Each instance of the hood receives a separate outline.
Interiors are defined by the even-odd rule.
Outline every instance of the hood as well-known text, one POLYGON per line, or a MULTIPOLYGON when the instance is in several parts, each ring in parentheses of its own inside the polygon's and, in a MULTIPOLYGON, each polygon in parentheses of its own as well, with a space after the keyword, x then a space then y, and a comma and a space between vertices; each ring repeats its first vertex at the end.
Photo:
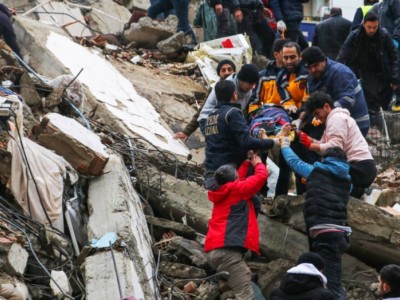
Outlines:
POLYGON ((334 108, 330 113, 329 112, 328 119, 337 114, 345 114, 349 116, 350 116, 350 114, 349 110, 344 108, 338 107, 334 108))
POLYGON ((315 168, 320 168, 328 171, 338 177, 344 179, 349 179, 351 178, 349 174, 350 167, 348 162, 337 158, 335 157, 328 157, 322 160, 322 162, 318 162, 314 163, 315 168))
POLYGON ((327 283, 327 279, 326 278, 313 264, 309 263, 302 263, 292 268, 287 271, 288 274, 298 274, 309 275, 317 277, 322 282, 324 287, 325 287, 327 283))
POLYGON ((219 187, 217 190, 213 191, 208 191, 208 197, 211 202, 216 203, 220 202, 227 198, 231 189, 230 186, 231 186, 233 182, 229 182, 219 187))
POLYGON ((7 6, 1 3, 0 4, 0 11, 4 12, 9 18, 10 16, 9 11, 7 6))

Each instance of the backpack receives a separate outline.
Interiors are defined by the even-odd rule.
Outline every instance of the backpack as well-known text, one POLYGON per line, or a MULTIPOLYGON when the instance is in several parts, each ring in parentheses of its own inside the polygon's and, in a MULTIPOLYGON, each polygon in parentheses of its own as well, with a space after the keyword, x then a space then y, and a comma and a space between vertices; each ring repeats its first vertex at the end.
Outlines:
POLYGON ((261 128, 266 131, 267 136, 275 135, 279 132, 283 125, 287 123, 291 123, 291 119, 289 115, 281 106, 271 105, 264 105, 255 111, 254 111, 250 119, 250 134, 255 137, 257 137, 261 128))

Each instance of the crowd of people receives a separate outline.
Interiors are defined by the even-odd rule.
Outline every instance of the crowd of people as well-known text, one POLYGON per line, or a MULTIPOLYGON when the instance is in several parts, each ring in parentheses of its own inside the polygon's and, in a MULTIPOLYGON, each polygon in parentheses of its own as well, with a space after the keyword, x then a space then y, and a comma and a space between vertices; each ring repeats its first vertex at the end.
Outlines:
MULTIPOLYGON (((308 45, 301 33, 302 3, 307 1, 293 0, 264 2, 247 0, 232 1, 211 1, 217 16, 217 37, 232 33, 232 20, 236 20, 236 30, 258 38, 263 53, 272 60, 260 72, 253 64, 244 64, 236 74, 236 66, 229 60, 220 61, 217 70, 220 79, 209 95, 199 113, 195 115, 189 127, 176 134, 175 138, 187 139, 198 125, 205 138, 206 148, 204 184, 213 208, 205 243, 205 250, 210 264, 218 271, 230 272, 228 281, 237 299, 253 299, 250 271, 244 260, 244 253, 249 250, 259 254, 259 236, 257 216, 260 212, 268 175, 265 159, 269 150, 279 150, 278 164, 280 171, 274 196, 289 193, 292 171, 296 177, 296 193, 305 195, 304 218, 307 230, 310 251, 300 256, 296 266, 287 271, 279 287, 271 293, 270 299, 347 299, 342 284, 342 256, 349 249, 352 230, 348 223, 347 205, 351 196, 360 199, 375 180, 377 169, 366 140, 370 127, 377 125, 377 113, 389 109, 389 104, 399 85, 399 64, 400 0, 388 0, 375 4, 369 0, 357 11, 353 23, 344 19, 340 8, 333 8, 329 18, 317 25, 312 45, 308 45), (288 118, 259 117, 273 107, 279 107, 288 118), (279 30, 285 34, 281 37, 275 34, 266 17, 274 16, 279 30), (266 131, 273 121, 273 133, 266 131)), ((382 268, 379 278, 379 287, 384 299, 400 299, 400 266, 389 265, 382 268)))

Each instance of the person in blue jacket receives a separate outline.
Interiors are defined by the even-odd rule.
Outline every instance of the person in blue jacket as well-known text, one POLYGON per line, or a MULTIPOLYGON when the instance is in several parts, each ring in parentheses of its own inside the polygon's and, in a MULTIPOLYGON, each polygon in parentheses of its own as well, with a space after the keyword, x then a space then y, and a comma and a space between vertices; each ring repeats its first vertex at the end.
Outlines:
POLYGON ((313 164, 306 163, 297 156, 290 147, 290 140, 288 136, 290 129, 290 125, 285 125, 282 129, 282 135, 281 152, 286 162, 292 170, 301 176, 307 181, 304 210, 304 217, 309 238, 309 243, 310 251, 318 253, 323 258, 325 265, 324 273, 328 280, 327 288, 335 294, 336 299, 345 300, 346 296, 341 284, 342 268, 342 256, 350 248, 350 242, 349 237, 351 233, 351 229, 348 224, 347 215, 347 205, 350 197, 351 183, 351 178, 349 174, 350 167, 345 152, 339 147, 333 147, 328 149, 321 162, 316 162, 313 164))
POLYGON ((355 75, 350 68, 342 64, 329 59, 326 57, 319 47, 313 46, 306 49, 302 52, 302 61, 308 70, 309 74, 307 82, 308 94, 318 91, 323 91, 329 94, 332 98, 334 102, 334 106, 344 108, 349 111, 351 116, 356 122, 363 136, 366 137, 370 126, 370 119, 366 102, 362 88, 355 75))

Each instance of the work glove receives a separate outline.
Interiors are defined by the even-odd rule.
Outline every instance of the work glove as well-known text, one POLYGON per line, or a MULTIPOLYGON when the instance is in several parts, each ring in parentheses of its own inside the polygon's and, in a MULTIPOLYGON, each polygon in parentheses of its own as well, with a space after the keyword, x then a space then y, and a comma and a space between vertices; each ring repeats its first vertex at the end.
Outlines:
POLYGON ((277 22, 277 29, 281 32, 285 31, 287 28, 285 23, 283 23, 285 22, 281 20, 277 22))
POLYGON ((288 147, 290 147, 290 138, 286 136, 282 136, 281 138, 280 136, 280 144, 281 148, 288 147))
POLYGON ((293 105, 285 109, 287 110, 289 114, 293 114, 297 113, 298 109, 296 105, 293 105))
POLYGON ((316 127, 321 125, 323 123, 321 121, 314 117, 311 122, 312 125, 316 127))
POLYGON ((297 120, 293 120, 291 123, 291 125, 292 125, 294 129, 299 130, 300 130, 302 123, 301 119, 295 119, 297 120))
POLYGON ((302 144, 308 149, 310 148, 312 141, 312 140, 308 135, 301 131, 300 132, 300 143, 302 144))
POLYGON ((395 48, 397 48, 398 50, 399 46, 399 41, 395 39, 393 39, 393 41, 395 48))

